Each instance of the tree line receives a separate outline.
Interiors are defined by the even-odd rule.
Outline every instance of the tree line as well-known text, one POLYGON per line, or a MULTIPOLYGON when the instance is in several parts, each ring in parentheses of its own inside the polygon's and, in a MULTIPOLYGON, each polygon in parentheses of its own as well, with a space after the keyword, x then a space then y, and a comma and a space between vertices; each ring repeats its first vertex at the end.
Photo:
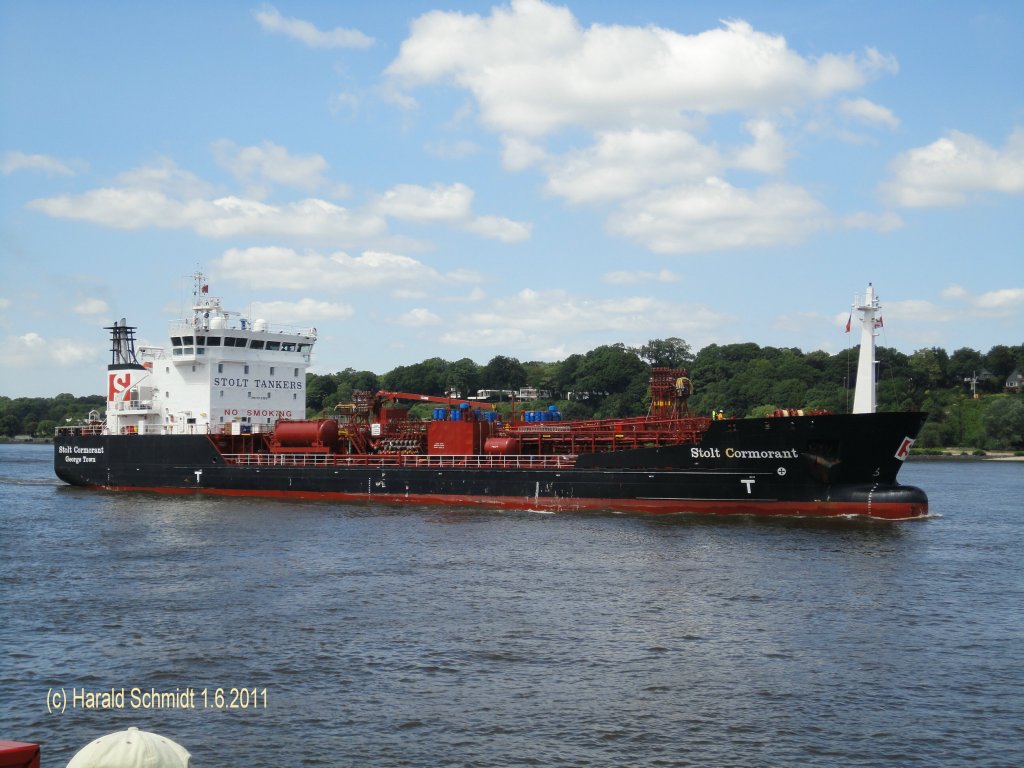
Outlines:
MULTIPOLYGON (((566 418, 603 418, 642 415, 649 409, 648 382, 651 367, 687 368, 695 390, 688 404, 692 414, 709 415, 714 408, 732 416, 762 416, 782 408, 812 408, 841 413, 850 412, 858 359, 855 347, 838 353, 758 346, 752 343, 712 344, 695 353, 684 339, 655 339, 637 347, 611 343, 557 362, 523 361, 500 354, 481 365, 466 357, 453 362, 434 357, 381 374, 349 368, 330 374, 307 374, 307 415, 331 415, 336 404, 351 401, 353 391, 393 390, 441 396, 454 392, 465 398, 483 389, 517 391, 526 387, 550 393, 551 397, 535 404, 519 403, 518 408, 555 404, 566 418)), ((1015 371, 1024 371, 1024 346, 995 345, 986 353, 964 347, 950 354, 936 346, 907 354, 885 347, 878 348, 878 410, 925 410, 931 415, 918 442, 919 447, 962 446, 984 449, 1024 448, 1024 395, 1003 393, 1006 380, 1015 371)), ((0 435, 51 436, 56 425, 84 418, 89 410, 105 408, 102 396, 82 397, 62 394, 52 398, 0 398, 0 435)), ((417 414, 427 415, 432 406, 414 406, 417 414)))
MULTIPOLYGON (((762 416, 784 408, 812 408, 847 414, 851 410, 858 359, 856 347, 835 354, 819 351, 805 353, 796 348, 762 347, 754 343, 712 344, 694 354, 688 342, 674 338, 652 340, 638 348, 611 343, 557 362, 524 362, 500 354, 482 366, 467 358, 452 362, 435 357, 382 374, 351 369, 308 377, 307 400, 308 413, 329 415, 337 403, 350 401, 353 391, 393 390, 442 396, 453 391, 464 398, 482 389, 515 391, 527 387, 552 393, 541 405, 556 404, 566 418, 602 418, 641 415, 649 410, 648 383, 650 367, 687 368, 695 390, 688 404, 692 414, 707 415, 721 409, 731 416, 762 416)), ((1024 396, 1003 394, 1006 380, 1015 371, 1024 371, 1024 346, 995 345, 986 353, 964 347, 950 354, 938 347, 920 349, 908 355, 884 346, 877 349, 878 410, 925 410, 931 415, 918 443, 921 447, 962 446, 985 449, 1024 448, 1024 396)))

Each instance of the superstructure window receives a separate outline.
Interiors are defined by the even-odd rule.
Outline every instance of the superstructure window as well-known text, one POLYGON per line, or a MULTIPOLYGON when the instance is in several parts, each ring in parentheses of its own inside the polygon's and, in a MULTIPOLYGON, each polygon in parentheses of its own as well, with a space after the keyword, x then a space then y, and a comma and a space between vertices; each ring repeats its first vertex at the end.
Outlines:
POLYGON ((292 342, 281 342, 281 351, 291 352, 296 350, 296 344, 292 342))
POLYGON ((253 340, 250 344, 250 349, 264 349, 264 340, 253 340))
POLYGON ((215 346, 221 346, 221 337, 217 336, 208 336, 207 339, 207 345, 212 347, 215 346))
POLYGON ((224 337, 224 346, 240 347, 244 347, 246 344, 246 339, 238 337, 224 337))
POLYGON ((177 336, 171 337, 172 346, 177 347, 182 346, 182 341, 181 337, 177 336))
POLYGON ((281 343, 276 341, 268 341, 266 344, 266 349, 269 351, 279 351, 281 347, 281 343))

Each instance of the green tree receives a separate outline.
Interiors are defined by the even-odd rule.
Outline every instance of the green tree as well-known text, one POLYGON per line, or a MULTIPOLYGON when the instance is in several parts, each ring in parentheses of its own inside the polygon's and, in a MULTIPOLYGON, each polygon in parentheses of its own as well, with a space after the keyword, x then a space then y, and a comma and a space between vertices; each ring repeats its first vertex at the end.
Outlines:
POLYGON ((1000 449, 1008 449, 1024 447, 1024 400, 1019 396, 1000 396, 993 398, 982 419, 989 441, 989 447, 1000 449))
POLYGON ((589 393, 591 397, 601 398, 613 394, 622 394, 639 380, 645 387, 649 376, 649 369, 639 358, 635 352, 621 344, 603 345, 587 353, 576 369, 576 378, 572 386, 575 391, 589 393))
POLYGON ((944 384, 947 380, 948 358, 944 350, 935 347, 915 351, 909 360, 909 367, 917 389, 924 391, 936 388, 944 384))
POLYGON ((948 377, 944 385, 954 387, 964 385, 966 381, 978 373, 984 366, 983 356, 976 350, 965 347, 957 349, 950 357, 948 368, 948 377))
POLYGON ((483 389, 509 389, 516 390, 526 385, 527 377, 526 370, 517 358, 500 355, 494 357, 484 366, 480 376, 483 389))
POLYGON ((1006 379, 1013 371, 1017 366, 1017 352, 1014 348, 1004 345, 996 345, 991 348, 985 357, 985 364, 988 370, 998 378, 998 388, 1001 389, 1006 379))
POLYGON ((481 368, 472 360, 468 358, 463 358, 449 365, 446 376, 447 380, 447 389, 457 391, 463 398, 475 395, 480 386, 481 378, 481 368))
POLYGON ((447 372, 450 365, 448 361, 435 357, 410 366, 400 366, 386 373, 382 378, 383 387, 388 390, 440 396, 445 395, 448 384, 447 372))
POLYGON ((670 337, 666 339, 655 339, 640 347, 637 351, 638 356, 652 367, 683 368, 691 364, 694 358, 691 346, 683 340, 676 337, 670 337))

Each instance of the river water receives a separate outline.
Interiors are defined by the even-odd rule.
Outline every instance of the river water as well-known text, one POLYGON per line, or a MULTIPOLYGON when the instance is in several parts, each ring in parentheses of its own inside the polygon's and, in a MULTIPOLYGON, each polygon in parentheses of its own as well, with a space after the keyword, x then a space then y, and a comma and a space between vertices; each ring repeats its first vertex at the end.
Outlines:
POLYGON ((0 738, 42 743, 43 766, 63 766, 79 748, 100 735, 135 725, 173 738, 192 752, 194 766, 1021 766, 1024 757, 1024 462, 910 461, 900 478, 929 492, 933 518, 909 523, 568 514, 103 493, 65 487, 53 477, 50 446, 0 446, 0 738))

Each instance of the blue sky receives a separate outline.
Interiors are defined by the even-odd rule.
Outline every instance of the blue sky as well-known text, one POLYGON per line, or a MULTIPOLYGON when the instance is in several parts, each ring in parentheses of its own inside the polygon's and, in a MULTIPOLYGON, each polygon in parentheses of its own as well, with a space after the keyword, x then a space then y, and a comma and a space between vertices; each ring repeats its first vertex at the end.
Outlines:
POLYGON ((0 0, 0 333, 4 346, 0 395, 99 394, 108 357, 104 326, 125 316, 143 343, 165 344, 168 320, 182 316, 197 265, 228 306, 280 325, 318 327, 316 373, 351 367, 381 372, 433 356, 484 363, 496 354, 552 361, 603 344, 680 336, 695 347, 736 342, 839 352, 851 339, 842 332, 852 299, 872 281, 883 304, 884 344, 908 352, 927 346, 980 349, 1024 342, 1024 46, 1024 4, 1017 2, 580 2, 564 5, 525 0, 510 3, 348 2, 17 3, 0 0))

